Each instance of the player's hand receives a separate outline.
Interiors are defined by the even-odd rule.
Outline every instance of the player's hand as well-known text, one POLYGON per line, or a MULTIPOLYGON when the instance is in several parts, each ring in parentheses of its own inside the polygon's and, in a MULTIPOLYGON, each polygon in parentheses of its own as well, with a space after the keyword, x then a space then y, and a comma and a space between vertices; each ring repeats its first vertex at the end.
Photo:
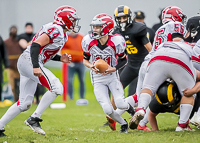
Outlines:
POLYGON ((108 66, 108 69, 101 75, 103 76, 116 71, 116 68, 114 67, 108 66))
POLYGON ((61 62, 67 63, 71 63, 72 58, 70 54, 69 56, 67 53, 64 53, 61 57, 61 62))
POLYGON ((187 88, 187 90, 186 88, 183 92, 184 96, 189 97, 195 94, 196 92, 192 89, 187 88))
POLYGON ((43 73, 41 69, 39 68, 33 68, 33 73, 34 75, 39 77, 43 76, 43 73))
POLYGON ((90 69, 96 73, 99 73, 98 69, 94 66, 95 61, 90 65, 90 69))

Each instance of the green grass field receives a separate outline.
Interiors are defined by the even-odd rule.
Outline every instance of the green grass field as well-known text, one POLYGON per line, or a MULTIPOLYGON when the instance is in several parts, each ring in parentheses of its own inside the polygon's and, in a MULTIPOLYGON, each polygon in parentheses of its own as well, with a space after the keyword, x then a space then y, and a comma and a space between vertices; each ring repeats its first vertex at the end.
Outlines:
MULTIPOLYGON (((156 132, 147 132, 135 130, 129 130, 127 134, 119 134, 120 126, 121 125, 117 124, 117 131, 111 131, 109 127, 101 127, 106 121, 105 115, 98 102, 97 102, 93 93, 93 89, 90 81, 89 72, 86 72, 86 97, 89 101, 89 105, 85 106, 77 106, 75 101, 79 98, 78 87, 78 81, 76 75, 74 84, 75 90, 75 100, 67 101, 65 109, 55 109, 47 108, 41 117, 43 121, 41 125, 46 134, 45 136, 40 135, 33 132, 29 127, 24 124, 24 120, 26 120, 33 112, 36 109, 37 105, 33 105, 28 111, 22 113, 15 118, 5 126, 5 133, 7 137, 0 138, 0 143, 6 142, 9 143, 66 143, 115 143, 147 143, 151 142, 156 143, 166 143, 170 142, 181 143, 199 143, 200 141, 199 135, 200 131, 195 127, 191 125, 192 129, 193 128, 197 130, 194 132, 174 132, 178 120, 178 116, 174 114, 164 113, 166 114, 160 114, 157 118, 160 131, 156 132)), ((61 79, 61 71, 57 69, 51 69, 54 74, 61 79)), ((8 107, 0 108, 0 117, 5 113, 8 107)), ((62 97, 60 96, 55 99, 54 103, 58 103, 62 102, 62 97)), ((121 116, 129 121, 131 117, 126 113, 121 116)))

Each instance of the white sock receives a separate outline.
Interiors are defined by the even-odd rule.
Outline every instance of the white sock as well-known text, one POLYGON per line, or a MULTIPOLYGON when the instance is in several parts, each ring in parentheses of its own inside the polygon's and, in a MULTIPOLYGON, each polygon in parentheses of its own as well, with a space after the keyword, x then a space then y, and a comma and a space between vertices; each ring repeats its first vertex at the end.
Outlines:
POLYGON ((20 113, 21 113, 20 109, 17 107, 17 103, 16 103, 12 105, 2 117, 0 120, 0 129, 4 128, 5 125, 9 122, 20 113))
POLYGON ((47 91, 43 96, 40 101, 40 102, 38 106, 34 112, 31 116, 34 117, 39 117, 40 119, 40 117, 44 111, 54 100, 57 96, 56 94, 49 91, 47 91))
POLYGON ((151 100, 151 95, 147 93, 141 93, 139 99, 138 104, 138 108, 142 108, 146 109, 149 104, 151 100))
POLYGON ((199 107, 197 112, 195 113, 199 115, 200 115, 200 107, 199 107))
POLYGON ((193 108, 193 105, 189 104, 180 104, 180 114, 179 123, 186 123, 188 121, 193 108))
MULTIPOLYGON (((134 107, 138 104, 136 103, 135 102, 135 101, 133 97, 134 96, 127 96, 129 97, 125 98, 125 100, 128 104, 129 102, 129 106, 130 104, 133 108, 134 107)), ((126 111, 124 110, 122 110, 117 108, 116 111, 120 116, 126 111)))
POLYGON ((113 110, 112 114, 109 115, 110 117, 121 125, 122 125, 126 124, 125 120, 114 110, 113 110))
POLYGON ((143 127, 144 126, 148 123, 148 115, 150 110, 149 107, 148 107, 146 111, 146 113, 144 117, 139 123, 139 125, 143 127))

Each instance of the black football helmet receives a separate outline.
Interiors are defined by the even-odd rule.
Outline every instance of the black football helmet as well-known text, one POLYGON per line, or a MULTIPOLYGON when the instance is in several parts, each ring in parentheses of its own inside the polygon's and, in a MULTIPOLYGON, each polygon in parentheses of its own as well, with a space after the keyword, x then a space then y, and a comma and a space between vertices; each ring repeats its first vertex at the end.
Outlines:
POLYGON ((172 107, 172 108, 180 102, 182 96, 181 95, 179 92, 178 88, 176 84, 173 80, 169 81, 165 81, 158 89, 156 94, 155 94, 157 101, 161 104, 166 106, 170 108, 172 107))
POLYGON ((121 5, 117 7, 114 12, 114 18, 117 25, 117 27, 118 25, 123 32, 125 29, 125 27, 127 27, 131 24, 133 20, 132 13, 129 7, 124 5, 121 5), (119 17, 123 17, 121 16, 127 16, 128 18, 126 22, 124 23, 126 24, 121 23, 118 19, 119 17))
POLYGON ((190 33, 189 39, 190 37, 191 39, 192 40, 187 40, 185 41, 192 42, 197 42, 200 38, 200 15, 196 15, 198 16, 194 16, 188 19, 186 26, 187 31, 191 32, 190 33))

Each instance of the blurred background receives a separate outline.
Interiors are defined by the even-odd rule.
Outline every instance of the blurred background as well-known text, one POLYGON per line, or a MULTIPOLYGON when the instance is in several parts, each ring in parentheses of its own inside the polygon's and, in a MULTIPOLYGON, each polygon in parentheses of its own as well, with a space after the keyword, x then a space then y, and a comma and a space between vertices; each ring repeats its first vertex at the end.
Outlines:
POLYGON ((26 22, 32 22, 34 26, 34 32, 37 32, 42 25, 52 21, 53 19, 54 12, 56 8, 62 5, 68 5, 72 6, 77 10, 78 14, 81 18, 80 24, 81 28, 80 32, 84 35, 87 34, 90 29, 89 25, 92 19, 96 14, 101 13, 106 13, 112 16, 116 7, 123 4, 129 6, 132 12, 139 10, 143 11, 146 16, 145 21, 148 27, 152 27, 154 24, 159 22, 158 14, 160 14, 160 10, 170 5, 175 5, 181 8, 187 16, 188 18, 198 13, 200 8, 200 0, 191 0, 193 1, 185 0, 0 0, 0 34, 4 40, 6 38, 9 36, 9 27, 12 25, 16 25, 18 29, 18 33, 24 32, 24 27, 26 22))

